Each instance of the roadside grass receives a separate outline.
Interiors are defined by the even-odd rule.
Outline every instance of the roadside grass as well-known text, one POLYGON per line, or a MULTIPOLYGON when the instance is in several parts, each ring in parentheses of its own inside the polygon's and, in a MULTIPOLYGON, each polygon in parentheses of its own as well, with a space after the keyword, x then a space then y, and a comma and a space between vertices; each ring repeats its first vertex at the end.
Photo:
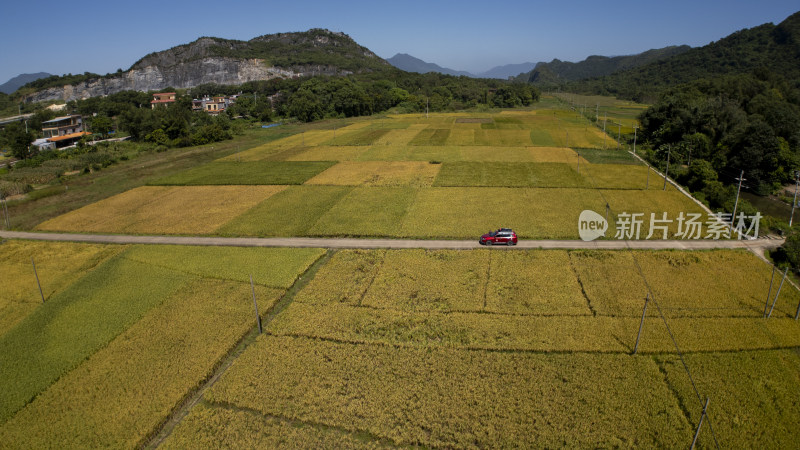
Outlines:
POLYGON ((292 186, 262 201, 250 209, 229 221, 216 230, 215 234, 226 236, 303 236, 309 234, 309 230, 319 218, 334 206, 351 191, 352 187, 342 186, 305 186, 292 186))
POLYGON ((152 185, 190 186, 207 185, 283 185, 302 184, 307 180, 336 164, 336 161, 250 161, 246 162, 224 161, 216 161, 151 182, 152 185))
POLYGON ((108 199, 103 200, 45 222, 37 226, 36 230, 55 231, 125 233, 154 234, 209 234, 235 217, 242 214, 267 198, 285 189, 287 186, 143 186, 108 199))

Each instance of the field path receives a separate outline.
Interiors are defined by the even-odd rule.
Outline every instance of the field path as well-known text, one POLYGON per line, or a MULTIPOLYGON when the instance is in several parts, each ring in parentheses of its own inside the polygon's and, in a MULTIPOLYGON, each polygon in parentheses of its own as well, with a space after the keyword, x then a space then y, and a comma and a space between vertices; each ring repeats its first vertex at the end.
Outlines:
MULTIPOLYGON (((161 236, 61 233, 0 231, 0 238, 118 244, 144 244, 261 247, 327 248, 338 249, 407 249, 411 248, 434 249, 474 249, 483 247, 476 240, 429 240, 407 239, 327 238, 285 237, 277 238, 221 237, 191 236, 161 236)), ((741 248, 750 250, 763 258, 764 250, 776 248, 783 244, 783 239, 758 239, 754 240, 618 240, 601 240, 586 242, 579 240, 520 240, 516 247, 497 246, 498 248, 543 249, 673 249, 679 250, 730 249, 741 248)))

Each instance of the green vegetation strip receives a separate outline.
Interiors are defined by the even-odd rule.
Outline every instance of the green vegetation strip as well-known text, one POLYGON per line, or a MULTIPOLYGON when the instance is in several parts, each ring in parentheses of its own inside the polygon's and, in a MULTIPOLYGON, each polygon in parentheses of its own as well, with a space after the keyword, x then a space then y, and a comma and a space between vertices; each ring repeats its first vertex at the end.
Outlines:
POLYGON ((592 186, 576 172, 573 165, 558 163, 491 162, 444 162, 434 184, 436 186, 476 186, 499 187, 589 187, 592 186))
POLYGON ((211 163, 163 178, 149 184, 154 185, 299 185, 337 163, 333 161, 216 161, 211 163))
POLYGON ((616 164, 641 165, 640 161, 636 159, 633 155, 626 150, 607 149, 587 148, 576 149, 576 151, 579 155, 588 161, 593 164, 616 164))
POLYGON ((292 186, 281 192, 270 197, 245 213, 235 218, 217 230, 216 233, 225 236, 300 236, 307 235, 309 230, 321 216, 335 205, 354 188, 347 186, 305 186, 292 186))
POLYGON ((410 141, 409 145, 429 145, 438 146, 445 145, 450 134, 450 128, 445 129, 423 129, 410 141))

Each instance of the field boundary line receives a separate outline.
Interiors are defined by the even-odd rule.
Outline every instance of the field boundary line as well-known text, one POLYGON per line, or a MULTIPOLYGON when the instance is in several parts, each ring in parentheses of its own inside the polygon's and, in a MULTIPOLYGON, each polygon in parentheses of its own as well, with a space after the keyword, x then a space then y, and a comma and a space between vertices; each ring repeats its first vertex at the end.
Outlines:
MULTIPOLYGON (((211 371, 210 376, 195 389, 189 392, 183 400, 176 405, 169 417, 165 420, 148 436, 141 441, 145 444, 139 446, 146 448, 157 448, 169 437, 175 428, 190 413, 192 408, 203 399, 204 393, 216 383, 250 345, 254 343, 259 336, 258 325, 254 324, 231 348, 227 354, 223 356, 211 371)), ((279 300, 275 302, 269 310, 262 315, 263 319, 262 324, 265 336, 268 324, 293 301, 297 292, 305 286, 316 273, 318 269, 330 259, 331 251, 319 256, 305 271, 298 275, 291 287, 286 290, 279 300)))

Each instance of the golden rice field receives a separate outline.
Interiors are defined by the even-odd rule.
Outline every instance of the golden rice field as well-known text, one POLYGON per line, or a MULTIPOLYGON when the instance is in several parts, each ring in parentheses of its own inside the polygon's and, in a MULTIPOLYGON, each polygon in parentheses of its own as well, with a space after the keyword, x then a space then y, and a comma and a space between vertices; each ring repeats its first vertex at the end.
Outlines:
POLYGON ((783 447, 796 439, 791 426, 800 416, 795 399, 800 392, 800 357, 790 348, 800 346, 800 329, 789 313, 800 299, 795 288, 783 292, 778 315, 764 321, 759 310, 771 271, 752 254, 741 251, 678 252, 674 251, 501 251, 345 250, 336 252, 270 326, 268 335, 257 340, 204 396, 205 404, 192 410, 166 442, 167 447, 184 445, 196 433, 206 440, 219 433, 231 445, 281 441, 282 437, 313 443, 327 436, 349 447, 424 446, 430 447, 509 446, 555 446, 586 447, 629 446, 677 447, 691 443, 702 407, 679 360, 664 321, 651 301, 638 356, 631 356, 644 301, 643 292, 636 311, 615 311, 621 292, 633 299, 646 288, 639 272, 598 273, 599 268, 623 266, 634 259, 647 269, 646 276, 702 395, 711 398, 713 437, 707 421, 700 433, 702 445, 713 446, 715 436, 724 447, 750 446, 783 447))
MULTIPOLYGON (((784 285, 770 319, 763 318, 772 270, 754 254, 743 251, 635 251, 483 249, 471 250, 343 250, 35 243, 0 240, 0 448, 68 448, 123 447, 208 448, 300 447, 304 448, 689 447, 706 398, 711 400, 698 440, 701 447, 793 448, 800 439, 800 324, 794 320, 800 293, 793 285, 784 285), (46 301, 41 301, 29 257, 34 256, 46 301), (253 291, 264 323, 264 336, 257 333, 253 291), (641 322, 643 326, 637 354, 632 354, 641 322)), ((649 221, 667 215, 666 236, 674 237, 679 213, 705 213, 695 203, 622 151, 613 153, 614 140, 574 111, 559 109, 554 98, 529 111, 391 115, 324 126, 249 149, 168 179, 180 186, 144 186, 40 223, 41 231, 242 236, 324 236, 471 239, 500 226, 513 227, 521 239, 578 239, 578 217, 585 208, 610 217, 606 239, 614 239, 620 213, 642 213, 640 239, 647 238, 649 221), (225 169, 226 185, 210 186, 217 167, 225 169), (244 179, 273 185, 236 185, 244 179)), ((606 113, 627 121, 640 106, 606 101, 606 113)))
MULTIPOLYGON (((54 441, 67 448, 143 446, 149 444, 185 400, 193 396, 219 368, 221 377, 172 420, 162 445, 169 449, 203 445, 240 447, 301 445, 380 448, 401 446, 452 447, 489 446, 684 446, 691 442, 702 407, 674 350, 673 333, 702 397, 710 397, 709 417, 720 446, 784 447, 795 439, 800 358, 793 349, 800 346, 800 327, 792 318, 800 293, 785 285, 770 320, 761 318, 771 270, 748 251, 728 251, 445 250, 339 250, 322 259, 323 250, 161 246, 97 246, 6 241, 0 250, 19 265, 35 251, 44 266, 66 260, 73 271, 41 272, 61 283, 38 309, 0 335, 0 349, 23 339, 55 356, 74 358, 58 376, 45 381, 30 399, 0 417, 0 445, 5 448, 46 447, 54 441), (82 320, 73 312, 114 292, 121 298, 148 297, 147 302, 125 300, 136 316, 108 334, 97 325, 109 321, 106 313, 82 320), (264 332, 227 365, 220 364, 240 340, 255 329, 249 277, 253 275, 261 316, 270 316, 264 332), (104 336, 88 354, 73 351, 65 335, 104 336), (650 301, 637 356, 632 354, 648 284, 662 312, 650 301), (273 312, 270 307, 298 281, 301 288, 273 312), (48 333, 22 333, 31 325, 48 333), (320 260, 313 272, 302 273, 320 260)), ((3 367, 17 367, 31 355, 12 351, 3 354, 3 367)), ((715 445, 706 422, 700 436, 704 446, 715 445)), ((13 280, 10 292, 20 292, 25 280, 13 280)))
MULTIPOLYGON (((60 448, 133 447, 145 445, 183 400, 203 384, 233 348, 255 325, 255 315, 249 275, 254 275, 254 291, 262 317, 304 271, 325 253, 318 249, 258 249, 96 245, 5 241, 0 249, 13 262, 25 255, 35 255, 43 269, 39 273, 44 286, 49 286, 46 302, 8 328, 0 330, 0 390, 3 401, 0 410, 0 448, 49 448, 56 441, 60 448), (61 264, 61 272, 51 269, 61 264)), ((7 292, 24 292, 27 279, 4 279, 3 301, 7 292)))
POLYGON ((46 231, 73 231, 119 233, 191 234, 209 234, 235 217, 239 215, 273 195, 285 189, 285 186, 143 186, 95 203, 42 223, 36 229, 46 231))
MULTIPOLYGON (((474 114, 390 115, 334 128, 311 130, 239 152, 207 165, 165 178, 171 184, 192 184, 173 186, 146 186, 126 192, 44 222, 36 229, 54 231, 153 234, 193 234, 239 236, 332 236, 469 239, 498 226, 513 227, 523 239, 577 239, 577 217, 585 209, 614 214, 606 238, 615 238, 615 216, 621 213, 642 213, 648 227, 651 212, 661 218, 664 212, 674 220, 681 213, 704 213, 695 203, 675 189, 624 152, 604 155, 602 133, 586 120, 556 108, 540 110, 474 114), (217 168, 219 172, 220 181, 213 178, 217 168), (348 189, 320 189, 326 187, 343 187, 348 189)), ((674 223, 669 226, 668 237, 678 231, 674 223)), ((646 228, 639 239, 649 234, 646 228)))
POLYGON ((440 165, 414 161, 396 162, 371 161, 365 162, 359 162, 343 161, 308 180, 305 184, 312 185, 393 186, 402 186, 407 185, 419 187, 431 186, 438 173, 440 165))
MULTIPOLYGON (((668 212, 670 237, 676 232, 679 212, 705 214, 695 203, 673 189, 629 192, 621 189, 481 187, 438 187, 412 186, 430 182, 432 173, 440 166, 423 163, 419 171, 410 170, 415 164, 386 165, 357 186, 336 186, 337 180, 322 173, 317 180, 321 185, 309 184, 298 186, 219 186, 141 187, 41 223, 36 229, 50 231, 156 234, 213 234, 249 236, 354 236, 471 239, 497 226, 513 227, 523 239, 578 239, 577 220, 582 210, 589 209, 605 215, 606 203, 612 208, 607 238, 614 238, 616 230, 614 219, 620 213, 643 213, 640 240, 648 236, 651 213, 657 218, 668 212)), ((366 176, 367 171, 362 164, 339 164, 329 169, 350 178, 339 178, 339 183, 355 183, 366 176)), ((662 233, 654 233, 653 238, 661 238, 662 233)))

